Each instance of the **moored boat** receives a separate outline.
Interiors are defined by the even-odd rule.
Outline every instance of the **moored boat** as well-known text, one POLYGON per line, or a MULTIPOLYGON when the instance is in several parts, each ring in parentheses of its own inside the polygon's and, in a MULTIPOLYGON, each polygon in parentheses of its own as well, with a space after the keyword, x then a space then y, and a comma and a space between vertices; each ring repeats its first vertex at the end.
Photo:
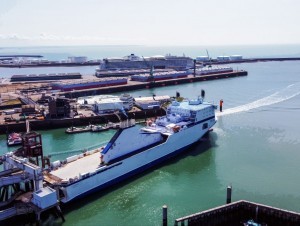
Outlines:
POLYGON ((94 125, 89 125, 85 127, 73 127, 75 126, 70 127, 65 130, 65 133, 70 134, 79 133, 92 131, 92 129, 94 125))
POLYGON ((96 125, 92 127, 91 131, 94 132, 99 132, 106 131, 110 129, 109 127, 105 125, 106 126, 96 125))

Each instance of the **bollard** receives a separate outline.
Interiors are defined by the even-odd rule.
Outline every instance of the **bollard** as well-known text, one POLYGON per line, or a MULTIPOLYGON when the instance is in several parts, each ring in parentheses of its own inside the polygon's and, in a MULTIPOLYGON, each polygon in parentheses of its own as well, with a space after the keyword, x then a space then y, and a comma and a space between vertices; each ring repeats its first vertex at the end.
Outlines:
POLYGON ((232 188, 233 187, 229 186, 227 188, 227 195, 226 204, 232 203, 231 202, 232 188))
POLYGON ((196 77, 196 59, 193 60, 194 64, 193 73, 193 77, 196 77))
POLYGON ((36 215, 36 224, 37 226, 41 225, 41 223, 40 212, 37 212, 36 215))
POLYGON ((63 215, 62 211, 59 205, 56 206, 56 207, 58 214, 61 218, 64 223, 65 221, 65 219, 63 215))
POLYGON ((168 222, 167 221, 167 205, 165 205, 161 208, 163 208, 163 214, 162 212, 163 218, 163 224, 161 225, 166 226, 167 226, 168 222))
POLYGON ((220 102, 220 112, 222 112, 223 103, 223 99, 221 99, 220 102))

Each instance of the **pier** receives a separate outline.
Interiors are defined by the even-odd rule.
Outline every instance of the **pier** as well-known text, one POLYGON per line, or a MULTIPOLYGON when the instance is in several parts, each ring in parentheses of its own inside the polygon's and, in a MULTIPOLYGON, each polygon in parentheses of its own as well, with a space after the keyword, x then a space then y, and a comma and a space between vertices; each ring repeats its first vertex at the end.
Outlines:
POLYGON ((230 78, 243 76, 247 76, 249 72, 242 70, 238 70, 240 71, 236 71, 225 73, 220 73, 207 75, 197 76, 190 75, 185 78, 171 79, 152 82, 137 82, 129 81, 128 84, 110 87, 103 87, 91 89, 81 90, 77 90, 66 92, 60 92, 60 95, 70 98, 76 98, 84 96, 90 96, 95 95, 108 94, 118 92, 124 92, 142 89, 158 88, 159 87, 169 86, 189 83, 206 81, 220 79, 230 78))

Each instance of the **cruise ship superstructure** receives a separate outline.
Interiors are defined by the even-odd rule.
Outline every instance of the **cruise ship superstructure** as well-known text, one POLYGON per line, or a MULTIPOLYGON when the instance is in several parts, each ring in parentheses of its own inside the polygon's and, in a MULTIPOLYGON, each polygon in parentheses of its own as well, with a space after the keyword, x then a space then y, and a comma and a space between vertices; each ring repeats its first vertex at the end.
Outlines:
POLYGON ((133 119, 121 122, 120 128, 106 145, 90 151, 69 157, 65 160, 52 162, 48 168, 43 169, 28 162, 28 158, 21 155, 17 156, 17 152, 12 152, 2 156, 5 171, 14 169, 22 172, 27 168, 28 180, 32 180, 34 185, 32 191, 33 197, 31 202, 40 207, 47 202, 53 204, 57 198, 63 203, 67 203, 95 191, 108 187, 160 163, 186 150, 188 147, 201 139, 210 129, 216 122, 215 112, 216 106, 208 102, 207 103, 200 97, 194 100, 185 100, 181 102, 173 101, 166 111, 166 115, 155 119, 149 119, 144 127, 136 125, 133 119))
POLYGON ((124 69, 122 70, 131 69, 149 69, 152 67, 156 69, 164 69, 169 68, 181 70, 191 68, 193 67, 193 59, 189 57, 183 56, 175 56, 171 55, 161 56, 161 55, 149 57, 140 57, 133 54, 129 55, 122 58, 104 58, 100 65, 100 70, 110 70, 115 69, 113 70, 124 69))

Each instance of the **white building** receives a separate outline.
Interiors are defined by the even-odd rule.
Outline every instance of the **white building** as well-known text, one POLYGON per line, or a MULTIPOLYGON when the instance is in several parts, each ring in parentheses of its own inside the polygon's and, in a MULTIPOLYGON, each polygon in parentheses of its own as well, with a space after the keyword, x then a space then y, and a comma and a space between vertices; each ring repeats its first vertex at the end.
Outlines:
POLYGON ((196 61, 203 62, 208 62, 209 61, 209 57, 207 56, 198 56, 197 58, 196 56, 196 61))
POLYGON ((218 56, 217 59, 219 61, 230 61, 230 57, 228 56, 218 56))
POLYGON ((69 62, 74 63, 83 63, 87 62, 87 57, 85 56, 76 56, 72 57, 68 57, 69 62))
POLYGON ((161 104, 165 102, 170 101, 170 96, 169 96, 165 95, 167 96, 162 96, 146 97, 142 97, 134 98, 135 102, 135 105, 141 108, 142 109, 148 109, 159 108, 161 104))
POLYGON ((93 111, 96 113, 101 114, 105 113, 109 113, 122 110, 124 108, 123 101, 122 101, 118 98, 113 98, 109 99, 104 99, 100 101, 98 101, 94 104, 93 105, 93 111))
POLYGON ((243 59, 242 55, 231 55, 230 58, 231 61, 235 61, 242 60, 243 59))
POLYGON ((133 107, 134 101, 133 97, 129 94, 122 94, 119 98, 122 102, 123 100, 123 105, 125 110, 131 110, 133 107))
POLYGON ((132 96, 128 94, 122 94, 120 97, 111 95, 100 95, 94 96, 82 97, 78 98, 77 103, 81 105, 90 105, 95 113, 99 113, 100 114, 113 112, 121 110, 131 110, 133 106, 133 101, 134 101, 132 96))

